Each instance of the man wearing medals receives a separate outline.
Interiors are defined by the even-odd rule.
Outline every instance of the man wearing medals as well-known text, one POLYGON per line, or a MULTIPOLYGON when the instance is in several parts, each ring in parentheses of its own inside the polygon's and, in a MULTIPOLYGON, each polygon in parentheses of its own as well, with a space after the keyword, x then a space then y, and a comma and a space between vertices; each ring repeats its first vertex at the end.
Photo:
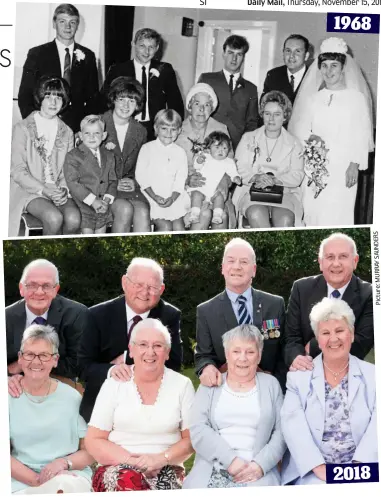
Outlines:
POLYGON ((372 300, 372 285, 362 280, 353 274, 359 260, 356 245, 353 239, 343 233, 334 233, 321 242, 319 252, 319 263, 322 274, 303 278, 294 282, 288 304, 284 343, 284 356, 285 362, 290 371, 303 370, 313 370, 313 360, 320 352, 317 341, 311 327, 309 315, 313 306, 325 297, 344 300, 352 309, 355 315, 355 321, 354 340, 349 353, 363 360, 374 345, 373 305, 372 300))
POLYGON ((226 372, 226 360, 222 342, 222 335, 226 332, 240 324, 254 324, 261 332, 264 339, 264 347, 259 369, 274 375, 284 389, 287 369, 283 361, 282 339, 285 322, 285 307, 283 298, 252 288, 251 284, 256 272, 256 264, 255 253, 251 245, 243 239, 235 238, 226 244, 222 264, 222 273, 225 279, 226 287, 224 291, 210 300, 199 305, 197 309, 196 336, 197 343, 195 353, 195 368, 202 384, 206 386, 215 386, 221 384, 221 373, 226 372))

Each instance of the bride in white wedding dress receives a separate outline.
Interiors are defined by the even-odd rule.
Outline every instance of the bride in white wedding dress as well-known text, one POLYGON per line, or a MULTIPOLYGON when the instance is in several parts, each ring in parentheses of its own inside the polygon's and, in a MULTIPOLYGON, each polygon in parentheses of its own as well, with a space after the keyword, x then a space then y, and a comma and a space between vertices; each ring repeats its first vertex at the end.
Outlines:
POLYGON ((326 167, 329 174, 327 185, 315 199, 313 185, 307 186, 308 178, 306 177, 302 186, 304 215, 304 221, 307 226, 354 225, 354 211, 359 170, 367 169, 369 151, 373 150, 372 110, 370 93, 366 82, 353 58, 348 54, 346 42, 339 38, 329 38, 322 43, 319 56, 310 67, 298 93, 288 130, 302 141, 302 145, 313 133, 323 140, 328 151, 326 167))

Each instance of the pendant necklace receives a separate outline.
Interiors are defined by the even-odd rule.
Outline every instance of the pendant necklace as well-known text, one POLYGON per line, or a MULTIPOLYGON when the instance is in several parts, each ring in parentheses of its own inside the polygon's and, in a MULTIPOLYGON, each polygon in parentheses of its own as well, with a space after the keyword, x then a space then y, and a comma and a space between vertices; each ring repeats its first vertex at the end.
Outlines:
POLYGON ((277 144, 279 137, 279 135, 277 138, 273 147, 271 151, 271 154, 269 151, 267 139, 266 135, 265 137, 266 143, 267 155, 266 162, 270 163, 272 159, 271 158, 272 155, 277 144))
POLYGON ((348 367, 349 363, 349 361, 348 361, 344 368, 343 367, 340 371, 336 372, 332 370, 327 366, 325 362, 323 362, 324 366, 331 372, 334 377, 335 381, 337 381, 338 376, 348 367))
POLYGON ((23 390, 26 396, 30 401, 34 403, 39 404, 45 401, 49 395, 51 388, 52 381, 49 378, 49 384, 48 389, 46 394, 42 396, 34 396, 27 392, 24 385, 23 390))

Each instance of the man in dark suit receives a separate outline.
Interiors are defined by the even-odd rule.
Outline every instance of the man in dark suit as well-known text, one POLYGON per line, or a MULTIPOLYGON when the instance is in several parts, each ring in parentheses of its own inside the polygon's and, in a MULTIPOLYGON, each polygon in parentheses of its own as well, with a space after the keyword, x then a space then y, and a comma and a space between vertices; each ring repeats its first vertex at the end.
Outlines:
POLYGON ((152 29, 145 28, 136 32, 132 46, 134 50, 134 59, 121 63, 112 65, 109 69, 101 92, 103 97, 103 111, 106 96, 111 83, 117 76, 126 76, 134 78, 140 82, 145 90, 146 97, 143 107, 142 112, 134 117, 147 129, 148 137, 148 141, 154 139, 154 131, 153 127, 154 119, 159 110, 168 108, 177 111, 183 120, 184 116, 184 106, 182 97, 177 82, 176 75, 170 63, 154 60, 154 57, 158 51, 162 43, 162 39, 159 33, 152 29))
POLYGON ((227 126, 235 150, 243 134, 248 131, 252 131, 256 129, 258 125, 258 98, 257 89, 255 85, 242 77, 240 70, 250 46, 245 38, 238 35, 231 35, 225 41, 223 45, 223 53, 224 67, 222 71, 209 73, 204 73, 200 75, 199 82, 206 83, 210 85, 218 96, 218 108, 212 116, 217 120, 227 126))
POLYGON ((297 34, 292 34, 285 40, 283 48, 283 57, 285 65, 277 67, 268 71, 264 84, 264 87, 262 96, 270 91, 275 90, 281 91, 286 94, 293 104, 301 82, 307 70, 306 63, 310 56, 309 49, 309 43, 308 39, 301 35, 297 34))
POLYGON ((111 377, 119 381, 128 381, 132 375, 130 366, 133 362, 129 355, 129 341, 133 327, 141 320, 148 317, 158 319, 167 327, 171 335, 171 350, 166 366, 176 371, 180 370, 182 362, 182 345, 180 331, 180 311, 160 298, 166 286, 163 282, 163 271, 160 265, 151 259, 134 258, 129 266, 126 273, 122 278, 122 286, 124 295, 90 308, 90 316, 89 325, 82 337, 79 353, 79 365, 82 379, 86 382, 86 386, 80 411, 85 420, 89 421, 98 393, 105 379, 111 377))
POLYGON ((286 372, 282 356, 282 344, 285 319, 285 307, 283 298, 252 288, 251 284, 256 272, 255 252, 249 243, 237 237, 226 244, 222 265, 222 273, 225 279, 226 289, 220 294, 210 300, 199 305, 197 309, 195 364, 195 368, 202 384, 206 386, 213 386, 221 383, 221 374, 226 368, 226 360, 221 335, 240 324, 253 324, 261 331, 264 338, 264 348, 259 366, 262 370, 275 375, 284 388, 286 372))
POLYGON ((45 75, 49 76, 62 77, 68 82, 71 92, 70 103, 59 116, 74 132, 78 132, 80 122, 85 115, 92 113, 98 92, 98 76, 95 55, 91 50, 75 42, 74 38, 79 25, 79 13, 75 6, 68 4, 61 4, 55 10, 53 18, 53 26, 56 31, 56 37, 54 41, 30 49, 25 63, 18 95, 18 103, 22 117, 26 118, 35 108, 33 93, 37 83, 41 76, 45 75))
POLYGON ((18 355, 24 330, 32 324, 47 324, 53 327, 59 336, 59 359, 57 367, 52 370, 53 374, 63 381, 73 386, 77 375, 77 352, 81 335, 87 324, 88 310, 84 305, 58 295, 59 287, 59 277, 57 268, 50 262, 43 259, 33 261, 25 267, 19 285, 20 294, 24 298, 6 308, 6 329, 8 374, 12 375, 9 379, 9 390, 12 395, 17 396, 23 391, 20 385, 21 375, 21 369, 18 363, 18 355))
POLYGON ((312 359, 320 353, 316 339, 310 324, 309 314, 313 306, 325 297, 343 299, 352 309, 356 317, 354 339, 350 353, 363 360, 374 344, 374 333, 372 295, 372 288, 371 284, 360 279, 353 274, 359 259, 355 243, 349 236, 339 233, 335 233, 321 242, 319 253, 319 262, 322 275, 307 277, 294 282, 288 304, 285 334, 285 362, 290 371, 312 369, 312 359))

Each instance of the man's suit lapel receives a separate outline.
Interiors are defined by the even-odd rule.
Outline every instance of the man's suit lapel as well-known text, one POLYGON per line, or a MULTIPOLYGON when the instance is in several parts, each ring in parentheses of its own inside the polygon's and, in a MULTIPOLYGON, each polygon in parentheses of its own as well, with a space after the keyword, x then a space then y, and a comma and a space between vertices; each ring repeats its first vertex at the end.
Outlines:
POLYGON ((255 326, 260 330, 262 329, 263 317, 263 303, 261 295, 253 288, 252 289, 252 301, 253 307, 252 311, 253 321, 254 326, 255 326))
POLYGON ((319 275, 316 279, 314 288, 312 290, 309 297, 309 305, 307 309, 308 314, 309 314, 313 305, 319 302, 325 297, 327 297, 327 284, 323 276, 319 275))
POLYGON ((353 310, 356 306, 356 301, 358 297, 358 293, 357 277, 353 275, 352 276, 351 280, 344 293, 342 297, 342 301, 343 299, 353 310))
POLYGON ((226 80, 224 72, 222 70, 217 74, 218 80, 218 85, 220 89, 221 92, 221 96, 220 100, 228 101, 231 97, 229 86, 226 80))
POLYGON ((15 349, 14 352, 17 356, 18 349, 19 350, 26 323, 26 319, 25 300, 21 300, 17 305, 17 309, 12 323, 12 329, 11 333, 13 334, 13 340, 15 349))
POLYGON ((99 164, 97 160, 91 150, 83 144, 81 144, 78 148, 85 154, 86 162, 86 164, 90 165, 90 167, 93 173, 100 177, 102 173, 102 171, 105 166, 105 164, 103 164, 103 160, 104 162, 105 160, 104 156, 102 161, 102 149, 101 152, 101 167, 99 167, 99 164))
POLYGON ((82 77, 83 79, 83 71, 85 67, 86 63, 86 59, 79 60, 76 55, 76 50, 80 50, 80 48, 77 43, 74 43, 73 57, 72 62, 71 70, 70 83, 70 88, 75 87, 76 82, 78 82, 82 77))
POLYGON ((62 317, 62 304, 60 300, 58 295, 52 302, 48 312, 47 320, 47 324, 48 324, 53 327, 56 331, 59 329, 61 323, 62 317))
POLYGON ((226 330, 229 330, 237 326, 238 324, 235 314, 233 310, 232 304, 227 294, 226 290, 220 295, 221 305, 221 312, 222 316, 226 323, 226 330))
POLYGON ((124 295, 116 299, 113 311, 113 317, 110 323, 110 338, 111 346, 113 350, 128 350, 127 329, 127 325, 126 304, 124 295))
MULTIPOLYGON (((57 45, 54 39, 53 41, 47 44, 47 54, 44 55, 44 64, 49 66, 49 74, 59 75, 57 76, 61 77, 62 75, 60 61, 57 45)), ((43 74, 39 75, 42 76, 43 74)))
POLYGON ((305 66, 305 70, 302 78, 294 93, 296 94, 298 92, 302 82, 306 74, 307 70, 307 66, 305 66))

